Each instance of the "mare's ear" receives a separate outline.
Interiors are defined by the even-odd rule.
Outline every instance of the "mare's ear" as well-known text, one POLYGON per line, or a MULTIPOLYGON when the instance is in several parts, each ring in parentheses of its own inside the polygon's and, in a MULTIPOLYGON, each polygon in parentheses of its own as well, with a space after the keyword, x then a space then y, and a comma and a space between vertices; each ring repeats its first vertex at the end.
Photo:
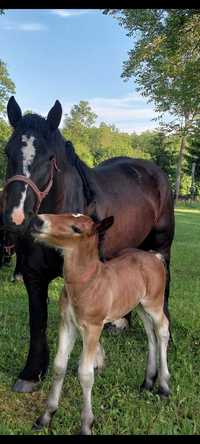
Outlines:
POLYGON ((96 231, 101 234, 105 232, 107 229, 111 227, 114 221, 114 217, 112 216, 110 216, 106 218, 101 221, 100 223, 96 224, 95 228, 95 232, 96 231))
POLYGON ((51 130, 53 131, 57 129, 60 123, 62 115, 62 108, 60 103, 57 99, 54 105, 49 112, 47 117, 47 121, 51 130))
POLYGON ((9 121, 12 127, 15 128, 22 117, 22 113, 20 108, 13 95, 11 97, 8 102, 7 107, 7 113, 9 121))

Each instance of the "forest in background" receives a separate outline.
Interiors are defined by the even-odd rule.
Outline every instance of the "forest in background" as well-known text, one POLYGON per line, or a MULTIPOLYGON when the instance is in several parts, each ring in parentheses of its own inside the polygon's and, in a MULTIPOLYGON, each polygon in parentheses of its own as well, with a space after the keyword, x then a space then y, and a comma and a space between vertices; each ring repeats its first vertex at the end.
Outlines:
MULTIPOLYGON (((154 105, 154 109, 159 113, 158 128, 153 131, 145 131, 139 135, 134 132, 134 120, 132 124, 132 134, 122 132, 114 125, 102 121, 98 127, 96 123, 97 116, 93 111, 88 101, 82 101, 73 105, 68 115, 66 114, 61 130, 65 138, 72 142, 78 155, 91 167, 95 166, 104 160, 116 156, 126 156, 149 159, 157 163, 167 174, 176 198, 182 195, 196 197, 200 196, 200 50, 200 9, 107 9, 101 10, 103 14, 108 14, 118 21, 130 39, 134 38, 133 48, 128 53, 128 59, 124 62, 121 76, 126 80, 134 78, 136 89, 154 105), (171 121, 166 123, 165 117, 167 113, 171 115, 171 121)), ((5 146, 12 131, 6 119, 6 106, 10 95, 17 93, 15 86, 9 75, 6 64, 0 58, 0 188, 4 184, 6 168, 5 146)), ((7 12, 0 9, 0 15, 7 12)))

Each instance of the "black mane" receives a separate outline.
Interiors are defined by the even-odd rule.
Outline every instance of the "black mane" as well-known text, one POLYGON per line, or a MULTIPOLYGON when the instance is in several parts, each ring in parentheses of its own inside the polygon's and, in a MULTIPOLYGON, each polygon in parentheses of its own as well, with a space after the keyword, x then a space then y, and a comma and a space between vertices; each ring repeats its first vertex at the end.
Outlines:
POLYGON ((91 173, 90 169, 79 157, 76 153, 73 145, 70 141, 66 141, 67 157, 71 164, 73 166, 76 168, 81 178, 83 184, 84 194, 88 205, 93 201, 95 196, 95 192, 92 179, 91 178, 91 173))
POLYGON ((38 132, 43 134, 41 135, 45 135, 49 134, 50 129, 47 121, 45 118, 37 114, 28 113, 30 114, 25 114, 21 120, 19 122, 17 126, 17 130, 24 131, 28 130, 32 130, 38 132))

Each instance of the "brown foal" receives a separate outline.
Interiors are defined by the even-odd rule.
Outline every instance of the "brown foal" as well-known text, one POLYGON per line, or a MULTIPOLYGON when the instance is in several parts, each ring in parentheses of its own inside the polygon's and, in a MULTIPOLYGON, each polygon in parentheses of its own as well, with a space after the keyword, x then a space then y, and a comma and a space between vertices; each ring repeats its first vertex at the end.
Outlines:
POLYGON ((82 413, 81 434, 91 434, 91 429, 94 417, 92 411, 91 394, 94 381, 94 367, 103 368, 104 352, 100 343, 100 336, 105 323, 119 319, 136 307, 139 315, 143 322, 148 338, 148 358, 145 379, 141 387, 152 390, 158 373, 160 395, 164 397, 168 396, 170 392, 168 384, 169 374, 167 363, 167 348, 169 337, 169 322, 163 310, 166 276, 165 267, 160 254, 133 249, 127 249, 105 263, 99 260, 99 237, 113 224, 113 217, 109 217, 96 224, 90 217, 80 214, 44 214, 37 217, 34 223, 33 234, 36 239, 62 250, 64 258, 64 286, 60 299, 60 306, 61 318, 59 332, 59 344, 54 363, 54 370, 53 383, 48 397, 46 411, 36 420, 35 427, 39 428, 49 425, 53 415, 57 409, 69 357, 75 342, 77 331, 81 334, 83 342, 83 348, 78 371, 83 393, 84 403, 82 413), (156 363, 159 356, 160 366, 156 363))

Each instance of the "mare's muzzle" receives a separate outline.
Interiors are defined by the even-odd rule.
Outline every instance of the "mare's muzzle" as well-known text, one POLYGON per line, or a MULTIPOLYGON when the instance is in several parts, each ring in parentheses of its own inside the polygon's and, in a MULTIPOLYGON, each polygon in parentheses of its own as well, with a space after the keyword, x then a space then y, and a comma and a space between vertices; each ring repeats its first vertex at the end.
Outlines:
POLYGON ((34 210, 34 213, 38 213, 40 207, 43 200, 48 194, 53 184, 53 178, 54 168, 58 171, 59 171, 55 157, 51 160, 51 164, 49 178, 46 188, 42 191, 37 187, 37 186, 30 178, 23 175, 17 175, 13 176, 7 180, 3 190, 3 197, 5 200, 5 195, 7 191, 7 188, 9 184, 15 181, 19 181, 23 182, 29 186, 30 186, 36 197, 36 202, 34 210))

